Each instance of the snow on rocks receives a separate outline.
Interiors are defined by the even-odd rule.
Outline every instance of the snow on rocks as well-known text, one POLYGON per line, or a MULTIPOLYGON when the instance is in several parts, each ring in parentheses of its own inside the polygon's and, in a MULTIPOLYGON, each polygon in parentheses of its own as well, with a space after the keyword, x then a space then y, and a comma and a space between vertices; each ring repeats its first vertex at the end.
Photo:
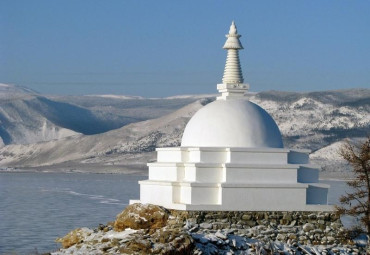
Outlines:
POLYGON ((73 230, 64 237, 55 240, 62 243, 63 249, 51 254, 141 254, 189 254, 193 250, 194 242, 192 237, 182 228, 167 224, 167 220, 169 217, 169 211, 159 206, 144 204, 134 204, 129 206, 121 213, 117 217, 116 221, 109 224, 107 226, 101 225, 95 230, 85 229, 87 228, 73 230))
POLYGON ((314 225, 310 223, 305 223, 307 224, 303 225, 303 231, 306 232, 310 232, 308 231, 314 230, 314 225))
POLYGON ((153 229, 164 227, 166 223, 169 215, 168 211, 162 207, 157 206, 149 204, 145 205, 139 204, 138 203, 127 206, 125 210, 117 216, 117 218, 114 224, 114 230, 121 231, 127 228, 138 229, 148 228, 153 229))
POLYGON ((214 254, 365 254, 366 237, 358 240, 351 240, 341 224, 338 216, 333 213, 326 212, 216 212, 167 210, 158 206, 146 204, 134 204, 129 206, 121 213, 117 217, 116 221, 99 227, 93 230, 85 228, 76 229, 57 241, 62 243, 63 249, 51 254, 141 254, 214 254))
POLYGON ((63 248, 68 248, 74 245, 79 243, 86 238, 91 235, 92 232, 93 231, 87 228, 79 228, 72 231, 62 238, 58 238, 56 241, 56 242, 60 242, 62 244, 63 248))
POLYGON ((229 230, 216 230, 201 229, 198 231, 191 234, 195 242, 195 248, 192 254, 271 254, 357 254, 365 254, 365 250, 353 245, 340 245, 342 244, 323 245, 303 244, 299 241, 289 242, 291 241, 285 242, 278 240, 274 240, 268 236, 264 236, 261 238, 249 238, 244 234, 237 231, 234 232, 229 230))
POLYGON ((52 253, 53 255, 66 254, 190 254, 190 251, 193 250, 194 241, 186 232, 180 229, 173 229, 166 227, 158 229, 147 229, 133 230, 129 228, 119 232, 112 230, 105 232, 102 230, 96 230, 84 233, 84 239, 79 240, 78 242, 71 246, 63 248, 56 252, 52 253))

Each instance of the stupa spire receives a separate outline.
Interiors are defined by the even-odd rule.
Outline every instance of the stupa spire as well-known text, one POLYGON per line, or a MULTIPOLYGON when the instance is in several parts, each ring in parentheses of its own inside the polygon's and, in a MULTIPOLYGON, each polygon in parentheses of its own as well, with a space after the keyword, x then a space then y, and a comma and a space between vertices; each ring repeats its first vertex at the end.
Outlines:
POLYGON ((239 55, 239 50, 244 49, 239 39, 242 35, 237 34, 237 29, 235 25, 234 20, 230 27, 229 34, 226 35, 227 39, 223 47, 224 49, 228 50, 227 58, 225 67, 224 71, 224 75, 222 80, 224 84, 238 84, 244 81, 240 64, 239 55))
POLYGON ((223 84, 218 84, 217 89, 223 94, 217 99, 223 99, 225 100, 231 97, 239 97, 244 96, 245 92, 249 89, 249 85, 243 83, 244 79, 242 73, 239 57, 239 50, 244 49, 239 39, 242 36, 237 33, 237 28, 234 21, 232 21, 229 32, 226 36, 227 39, 223 47, 225 49, 228 51, 227 56, 222 83, 223 84))

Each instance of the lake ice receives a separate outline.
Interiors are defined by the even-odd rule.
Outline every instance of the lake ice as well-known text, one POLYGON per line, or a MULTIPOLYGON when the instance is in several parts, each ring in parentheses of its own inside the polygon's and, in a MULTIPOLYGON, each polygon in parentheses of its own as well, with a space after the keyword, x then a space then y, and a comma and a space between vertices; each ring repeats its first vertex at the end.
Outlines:
POLYGON ((39 252, 45 252, 55 250, 59 247, 54 241, 58 236, 63 236, 70 231, 78 227, 95 227, 99 224, 114 220, 116 215, 128 204, 129 199, 138 197, 139 189, 137 181, 147 177, 140 176, 101 174, 66 174, 44 173, 0 173, 0 254, 13 252, 17 254, 35 253, 35 248, 39 252))

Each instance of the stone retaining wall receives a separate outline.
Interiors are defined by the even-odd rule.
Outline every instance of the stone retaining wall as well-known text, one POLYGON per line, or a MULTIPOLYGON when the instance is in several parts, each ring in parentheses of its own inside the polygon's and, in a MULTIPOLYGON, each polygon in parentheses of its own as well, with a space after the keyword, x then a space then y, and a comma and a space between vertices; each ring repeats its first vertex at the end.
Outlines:
POLYGON ((358 254, 366 254, 366 248, 347 237, 347 233, 343 227, 338 216, 331 212, 224 212, 184 211, 168 210, 162 207, 154 205, 137 203, 130 205, 117 216, 116 220, 105 225, 99 225, 97 229, 80 228, 72 231, 56 241, 62 243, 63 248, 52 255, 77 254, 161 254, 165 255, 188 254, 200 255, 209 254, 218 254, 222 255, 233 254, 237 255, 246 254, 358 254))
POLYGON ((229 230, 234 232, 235 234, 266 241, 271 240, 276 240, 291 243, 298 242, 302 244, 347 244, 349 240, 346 235, 346 232, 340 220, 340 217, 333 212, 260 212, 218 211, 184 211, 170 210, 170 217, 168 223, 169 224, 186 226, 192 233, 201 230, 217 231, 215 230, 229 230))

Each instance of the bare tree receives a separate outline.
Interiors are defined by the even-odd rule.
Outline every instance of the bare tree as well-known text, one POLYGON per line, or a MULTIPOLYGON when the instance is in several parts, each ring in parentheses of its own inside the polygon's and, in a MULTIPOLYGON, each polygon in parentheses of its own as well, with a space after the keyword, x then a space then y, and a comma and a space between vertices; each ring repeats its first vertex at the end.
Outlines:
POLYGON ((359 218, 366 228, 368 234, 370 234, 370 136, 362 143, 352 143, 348 141, 341 148, 339 153, 352 167, 352 171, 354 175, 353 179, 347 181, 347 185, 351 187, 351 191, 340 197, 340 201, 342 205, 337 207, 337 211, 341 214, 345 214, 357 217, 359 218))

